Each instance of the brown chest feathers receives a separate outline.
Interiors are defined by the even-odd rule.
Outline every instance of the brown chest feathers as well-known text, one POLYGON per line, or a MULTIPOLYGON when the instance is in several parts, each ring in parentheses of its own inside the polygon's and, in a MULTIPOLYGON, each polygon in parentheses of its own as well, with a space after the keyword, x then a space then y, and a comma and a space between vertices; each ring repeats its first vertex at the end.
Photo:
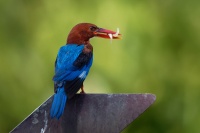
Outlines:
POLYGON ((88 42, 87 41, 85 45, 84 43, 84 46, 83 53, 92 53, 93 51, 93 46, 88 42))

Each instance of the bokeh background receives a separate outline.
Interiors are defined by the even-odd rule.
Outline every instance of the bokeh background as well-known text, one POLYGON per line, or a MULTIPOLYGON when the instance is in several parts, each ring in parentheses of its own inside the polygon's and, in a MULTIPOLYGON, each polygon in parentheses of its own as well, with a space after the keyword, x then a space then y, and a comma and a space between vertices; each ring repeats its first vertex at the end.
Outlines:
POLYGON ((109 1, 105 0, 98 1, 90 0, 63 0, 59 1, 51 0, 36 0, 32 1, 22 0, 1 0, 0 3, 0 101, 0 132, 4 133, 8 132, 12 129, 53 93, 53 86, 52 77, 54 73, 54 63, 59 46, 65 45, 67 34, 75 24, 82 22, 91 22, 101 27, 115 30, 119 27, 124 39, 111 41, 98 38, 90 40, 94 47, 94 62, 89 75, 85 82, 85 90, 89 93, 152 93, 156 94, 157 98, 156 102, 143 114, 135 121, 126 128, 122 133, 196 133, 200 132, 199 126, 200 124, 200 61, 200 1, 196 0, 112 0, 109 1))

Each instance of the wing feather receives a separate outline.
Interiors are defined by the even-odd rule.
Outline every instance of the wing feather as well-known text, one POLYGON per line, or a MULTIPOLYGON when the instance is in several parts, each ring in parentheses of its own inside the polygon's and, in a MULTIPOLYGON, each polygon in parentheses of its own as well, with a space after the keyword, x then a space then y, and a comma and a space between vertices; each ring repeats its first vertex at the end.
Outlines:
POLYGON ((64 85, 65 91, 68 97, 69 98, 73 97, 76 92, 81 88, 86 77, 89 72, 91 65, 92 65, 93 57, 92 53, 86 54, 82 52, 84 48, 84 45, 68 45, 61 47, 58 53, 58 55, 55 64, 55 74, 53 78, 55 86, 55 92, 60 83, 64 83, 64 85))

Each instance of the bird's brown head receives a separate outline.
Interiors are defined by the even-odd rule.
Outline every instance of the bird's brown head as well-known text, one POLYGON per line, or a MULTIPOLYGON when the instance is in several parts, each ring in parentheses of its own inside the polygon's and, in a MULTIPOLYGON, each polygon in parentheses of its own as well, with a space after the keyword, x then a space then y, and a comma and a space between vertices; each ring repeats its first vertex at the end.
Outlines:
POLYGON ((120 39, 121 35, 121 34, 118 33, 113 31, 97 27, 96 25, 89 23, 81 23, 77 24, 77 25, 73 27, 68 36, 67 40, 67 44, 87 44, 89 42, 90 38, 95 37, 107 38, 108 40, 112 35, 112 39, 120 39))

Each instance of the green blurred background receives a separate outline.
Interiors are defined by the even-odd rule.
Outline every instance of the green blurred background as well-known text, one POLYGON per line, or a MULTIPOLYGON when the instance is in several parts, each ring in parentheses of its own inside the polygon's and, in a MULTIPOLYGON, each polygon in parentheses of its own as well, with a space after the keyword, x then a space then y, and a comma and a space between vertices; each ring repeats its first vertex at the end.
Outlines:
POLYGON ((122 0, 103 0, 99 1, 89 0, 67 0, 63 1, 47 0, 36 0, 32 1, 24 0, 5 0, 0 2, 0 87, 1 91, 0 96, 0 132, 4 133, 8 132, 12 129, 53 93, 53 86, 52 77, 54 73, 54 63, 59 47, 65 44, 66 38, 71 28, 76 24, 82 22, 90 22, 104 28, 115 30, 119 27, 124 39, 111 41, 97 38, 91 39, 94 49, 94 62, 89 75, 85 82, 85 90, 89 93, 152 93, 156 94, 157 98, 156 102, 143 114, 123 131, 123 133, 196 133, 200 132, 199 126, 200 120, 200 57, 200 1, 196 0, 122 0))

